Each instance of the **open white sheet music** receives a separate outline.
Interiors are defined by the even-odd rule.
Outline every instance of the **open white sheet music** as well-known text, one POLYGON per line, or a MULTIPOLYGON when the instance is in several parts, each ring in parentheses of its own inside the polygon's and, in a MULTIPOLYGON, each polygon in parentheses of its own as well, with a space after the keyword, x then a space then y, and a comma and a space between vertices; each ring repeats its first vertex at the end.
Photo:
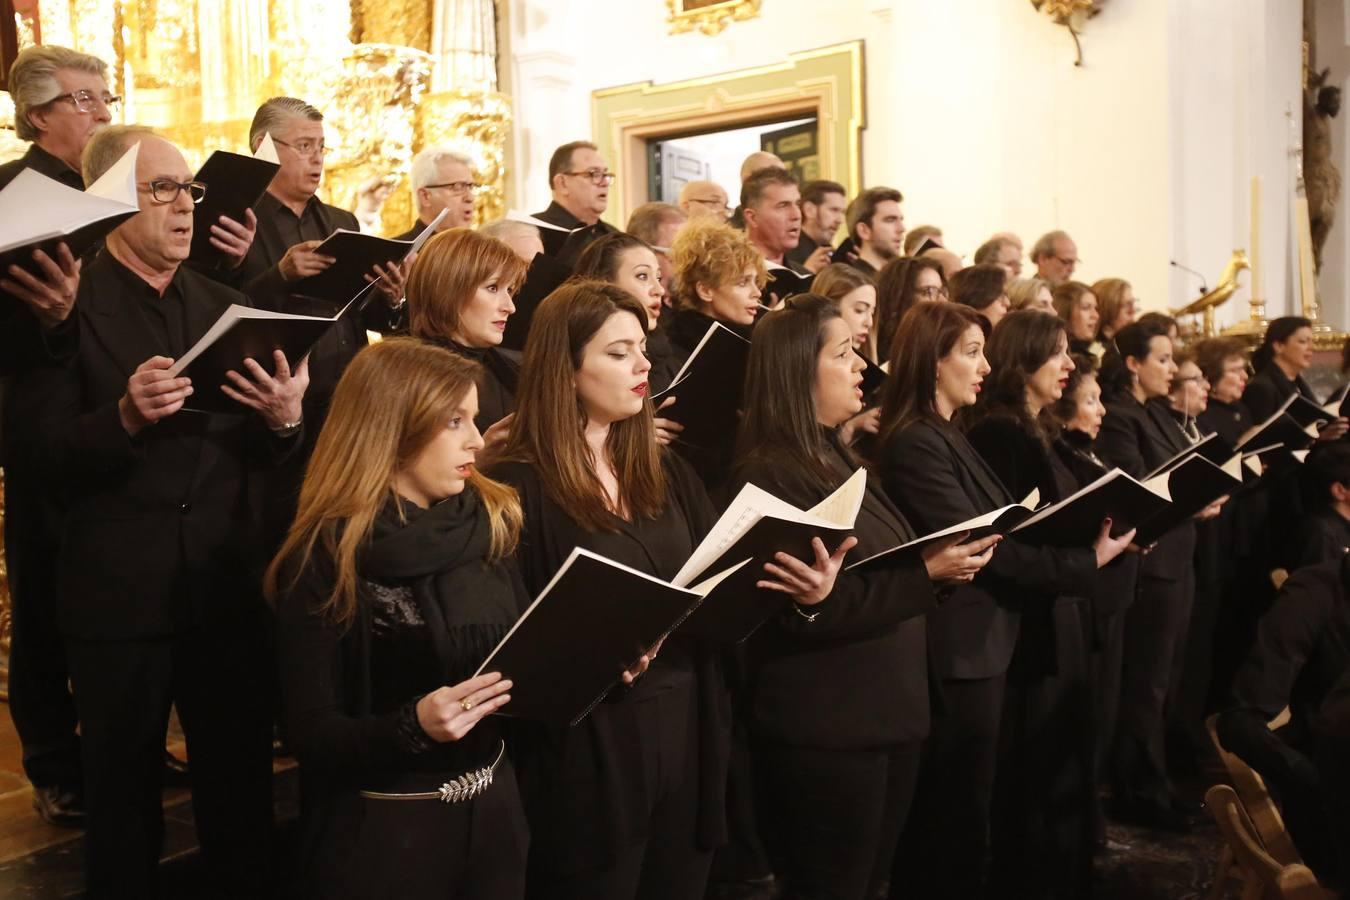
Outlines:
POLYGON ((819 524, 823 529, 834 530, 851 527, 860 508, 866 485, 866 471, 860 468, 833 493, 810 510, 804 511, 750 483, 744 486, 671 582, 682 588, 710 566, 756 523, 767 516, 805 524, 819 524))
POLYGON ((1039 489, 1033 489, 1021 502, 998 508, 981 515, 920 537, 906 543, 883 551, 848 565, 844 569, 851 570, 880 557, 903 551, 916 546, 935 542, 994 525, 1008 511, 1019 508, 1029 511, 1033 511, 1040 502, 1039 489))
POLYGON ((254 158, 270 163, 279 165, 280 161, 270 132, 265 132, 257 150, 253 154, 254 158))
POLYGON ((102 220, 139 211, 136 183, 136 165, 139 143, 134 143, 108 171, 83 191, 66 186, 31 169, 24 169, 0 193, 0 252, 48 240, 59 239, 102 220))
POLYGON ((517 210, 513 209, 508 211, 504 218, 511 221, 532 225, 538 228, 570 234, 576 229, 570 229, 550 223, 531 215, 517 210))
MULTIPOLYGON (((241 320, 248 319, 263 319, 293 321, 334 322, 339 317, 320 317, 283 313, 235 304, 231 304, 200 339, 169 368, 170 376, 176 377, 182 372, 207 349, 241 320)), ((289 361, 293 366, 296 360, 289 361)))

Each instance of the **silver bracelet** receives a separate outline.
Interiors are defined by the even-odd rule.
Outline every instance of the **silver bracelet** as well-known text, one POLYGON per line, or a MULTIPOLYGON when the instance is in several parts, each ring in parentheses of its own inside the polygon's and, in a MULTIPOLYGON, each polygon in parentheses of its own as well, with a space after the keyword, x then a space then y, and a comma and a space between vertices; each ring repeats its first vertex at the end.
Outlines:
POLYGON ((802 607, 798 604, 794 604, 793 609, 797 614, 808 622, 814 622, 815 620, 820 614, 819 610, 809 614, 803 611, 802 607))
POLYGON ((299 431, 303 421, 303 416, 293 422, 288 422, 276 427, 270 429, 275 436, 282 437, 290 437, 299 431))

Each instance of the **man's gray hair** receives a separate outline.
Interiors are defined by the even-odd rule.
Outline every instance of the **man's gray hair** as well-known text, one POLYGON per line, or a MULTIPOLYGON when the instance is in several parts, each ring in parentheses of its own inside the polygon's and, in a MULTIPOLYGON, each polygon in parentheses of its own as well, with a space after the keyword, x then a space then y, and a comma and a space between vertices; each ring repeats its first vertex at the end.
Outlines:
POLYGON ((654 247, 661 245, 659 237, 661 228, 670 223, 684 223, 689 216, 677 206, 662 202, 650 202, 637 207, 630 216, 626 229, 627 233, 654 247))
POLYGON ((15 129, 19 138, 28 141, 36 141, 41 134, 28 118, 29 112, 50 102, 63 93, 55 75, 58 70, 69 69, 107 77, 107 64, 95 56, 57 45, 40 45, 26 48, 19 53, 9 72, 9 90, 15 106, 15 129))
POLYGON ((262 140, 264 134, 273 133, 291 116, 299 116, 311 121, 323 121, 324 117, 321 111, 301 99, 290 97, 272 97, 262 103, 257 110, 250 126, 249 137, 250 151, 256 151, 262 140))
POLYGON ((457 162, 473 171, 473 160, 464 153, 442 146, 432 146, 419 151, 412 160, 410 178, 411 188, 414 193, 419 189, 436 183, 439 176, 439 165, 444 161, 457 162))
POLYGON ((978 265, 985 264, 998 264, 1003 246, 1013 246, 1011 241, 1003 237, 996 235, 980 246, 975 252, 973 259, 974 264, 978 265))
POLYGON ((81 162, 81 171, 86 187, 103 175, 122 157, 132 144, 138 143, 146 137, 158 137, 153 129, 142 125, 110 125, 96 132, 90 139, 83 152, 81 162))
POLYGON ((505 218, 500 218, 484 224, 478 230, 479 234, 502 241, 506 241, 513 237, 524 236, 540 237, 540 231, 538 227, 528 223, 505 218))
POLYGON ((1030 253, 1030 259, 1034 263, 1047 256, 1054 256, 1056 252, 1056 243, 1062 239, 1069 239, 1069 235, 1064 230, 1054 230, 1042 235, 1033 246, 1030 253))

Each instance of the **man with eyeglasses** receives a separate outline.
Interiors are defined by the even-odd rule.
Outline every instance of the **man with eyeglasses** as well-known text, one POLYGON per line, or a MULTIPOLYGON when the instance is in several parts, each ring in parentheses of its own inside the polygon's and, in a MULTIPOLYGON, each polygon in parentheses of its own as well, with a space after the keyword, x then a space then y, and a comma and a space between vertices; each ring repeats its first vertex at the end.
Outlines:
POLYGON ((541 229, 541 235, 547 254, 569 263, 574 261, 588 243, 619 230, 599 218, 607 210, 609 187, 615 178, 594 143, 587 141, 574 141, 558 147, 550 159, 548 171, 552 200, 548 208, 533 216, 561 230, 541 229))
POLYGON ((193 810, 211 884, 225 896, 267 896, 271 820, 271 691, 266 607, 259 592, 263 552, 254 502, 262 473, 296 452, 302 439, 302 398, 308 382, 306 363, 274 355, 275 376, 248 359, 226 377, 226 394, 237 402, 237 414, 213 414, 191 410, 192 391, 206 389, 168 371, 231 304, 249 304, 242 294, 183 264, 190 255, 194 204, 202 193, 178 148, 141 126, 111 126, 94 135, 84 153, 84 175, 92 183, 137 143, 136 176, 140 211, 109 233, 102 251, 85 267, 76 308, 83 340, 73 361, 33 372, 27 393, 37 454, 68 500, 55 602, 79 713, 86 795, 86 886, 89 896, 154 897, 162 830, 162 755, 170 706, 175 704, 191 751, 193 810))
POLYGON ((727 192, 715 182, 703 180, 687 182, 681 189, 678 200, 678 207, 691 219, 702 217, 714 217, 721 222, 728 222, 732 212, 727 192))
MULTIPOLYGON (((75 828, 84 820, 80 744, 65 652, 55 617, 55 585, 60 562, 61 503, 45 486, 30 447, 32 425, 18 412, 25 407, 22 384, 5 384, 3 443, 5 506, 5 549, 12 608, 12 640, 9 661, 9 709, 22 746, 24 771, 33 786, 33 806, 45 822, 75 828)), ((70 188, 83 190, 79 158, 92 134, 109 123, 117 99, 107 90, 105 63, 96 57, 50 44, 23 49, 10 69, 9 90, 15 105, 15 132, 31 144, 23 156, 0 166, 0 189, 29 168, 70 188)), ((45 277, 37 278, 14 265, 0 275, 0 374, 18 375, 28 369, 73 356, 78 346, 78 317, 71 314, 80 281, 80 264, 63 244, 54 258, 39 251, 33 256, 45 277)))
MULTIPOLYGON (((337 229, 360 230, 356 217, 350 212, 322 202, 317 196, 323 175, 326 147, 322 112, 301 99, 275 96, 261 104, 250 126, 250 148, 255 151, 268 133, 277 147, 280 169, 253 210, 257 218, 257 235, 234 283, 259 306, 283 312, 328 317, 338 314, 344 304, 293 293, 294 283, 325 270, 336 261, 317 252, 318 245, 337 229)), ((312 382, 305 405, 315 437, 337 383, 350 360, 368 343, 366 331, 390 333, 402 324, 404 266, 396 264, 374 267, 367 279, 381 279, 361 313, 347 316, 334 325, 314 347, 309 358, 312 382)))
POLYGON ((1076 244, 1064 230, 1054 230, 1041 236, 1033 246, 1030 256, 1032 261, 1037 267, 1037 277, 1047 281, 1054 288, 1072 279, 1079 261, 1076 244))
POLYGON ((397 236, 398 240, 412 240, 446 208, 450 211, 439 227, 441 231, 459 227, 472 227, 476 193, 479 188, 473 177, 471 159, 465 155, 445 147, 438 146, 423 149, 412 159, 410 181, 418 220, 409 230, 397 236))

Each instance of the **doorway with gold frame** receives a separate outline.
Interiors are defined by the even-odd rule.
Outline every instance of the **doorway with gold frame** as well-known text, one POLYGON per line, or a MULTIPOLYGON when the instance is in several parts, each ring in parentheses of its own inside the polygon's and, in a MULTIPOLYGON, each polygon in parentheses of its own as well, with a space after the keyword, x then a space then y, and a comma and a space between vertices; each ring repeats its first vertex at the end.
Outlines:
POLYGON ((622 228, 633 209, 650 200, 648 185, 648 143, 684 134, 712 132, 770 121, 812 117, 817 121, 819 177, 841 182, 852 196, 862 185, 861 132, 865 124, 862 41, 852 42, 791 54, 782 63, 664 84, 646 82, 597 90, 592 95, 593 132, 598 146, 616 174, 605 219, 622 228))

